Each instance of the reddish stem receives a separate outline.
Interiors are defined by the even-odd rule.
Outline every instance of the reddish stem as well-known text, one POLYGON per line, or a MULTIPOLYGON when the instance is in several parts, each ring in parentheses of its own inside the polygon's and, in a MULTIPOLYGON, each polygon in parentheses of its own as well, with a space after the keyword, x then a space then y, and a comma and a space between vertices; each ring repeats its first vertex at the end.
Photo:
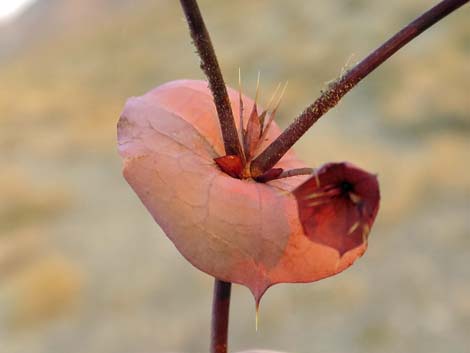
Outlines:
MULTIPOLYGON (((201 14, 196 0, 180 0, 184 12, 187 20, 193 42, 201 59, 201 67, 208 79, 213 96, 220 124, 225 151, 226 155, 237 156, 244 162, 244 155, 242 151, 232 111, 225 84, 212 43, 201 14)), ((212 314, 210 353, 227 353, 229 313, 231 290, 231 283, 221 281, 215 278, 214 285, 212 314)))
POLYGON ((212 315, 211 338, 210 353, 227 353, 227 339, 228 335, 229 313, 231 290, 231 283, 215 279, 214 284, 213 298, 212 315))
POLYGON ((220 124, 226 154, 239 156, 243 160, 242 152, 232 111, 225 84, 211 40, 196 0, 180 0, 181 5, 185 14, 193 42, 201 59, 201 67, 208 79, 210 88, 212 92, 220 124))
POLYGON ((296 120, 274 141, 258 156, 251 163, 251 175, 255 177, 259 176, 274 166, 282 157, 317 120, 337 104, 342 97, 364 78, 410 41, 443 18, 469 1, 470 0, 444 0, 420 16, 388 40, 330 86, 313 104, 306 108, 296 120))

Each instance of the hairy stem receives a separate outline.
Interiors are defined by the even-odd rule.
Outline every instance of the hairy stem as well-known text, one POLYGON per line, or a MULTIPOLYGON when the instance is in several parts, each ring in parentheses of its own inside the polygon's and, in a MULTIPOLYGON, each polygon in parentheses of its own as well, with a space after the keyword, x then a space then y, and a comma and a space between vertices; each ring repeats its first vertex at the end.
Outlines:
POLYGON ((227 353, 227 339, 228 335, 229 313, 231 290, 231 283, 215 279, 214 284, 212 315, 211 340, 210 353, 227 353))
POLYGON ((470 0, 444 0, 420 16, 397 33, 382 45, 370 54, 353 68, 328 87, 314 103, 306 108, 286 130, 275 140, 257 157, 251 162, 251 175, 255 177, 259 176, 274 166, 281 158, 295 143, 317 120, 338 103, 340 99, 364 78, 384 62, 397 51, 431 26, 443 18, 469 1, 470 0))
POLYGON ((185 14, 193 42, 201 59, 201 67, 208 79, 210 88, 212 92, 220 124, 226 155, 236 155, 243 158, 237 131, 232 111, 225 84, 211 40, 200 11, 196 0, 180 0, 181 5, 185 14))

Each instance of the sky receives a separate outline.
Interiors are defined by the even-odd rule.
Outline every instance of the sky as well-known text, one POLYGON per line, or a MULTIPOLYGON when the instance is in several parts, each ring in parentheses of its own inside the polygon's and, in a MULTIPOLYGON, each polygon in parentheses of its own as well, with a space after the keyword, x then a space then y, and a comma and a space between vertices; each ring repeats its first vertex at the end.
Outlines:
POLYGON ((0 21, 5 21, 13 19, 17 15, 19 14, 36 0, 0 0, 0 21))

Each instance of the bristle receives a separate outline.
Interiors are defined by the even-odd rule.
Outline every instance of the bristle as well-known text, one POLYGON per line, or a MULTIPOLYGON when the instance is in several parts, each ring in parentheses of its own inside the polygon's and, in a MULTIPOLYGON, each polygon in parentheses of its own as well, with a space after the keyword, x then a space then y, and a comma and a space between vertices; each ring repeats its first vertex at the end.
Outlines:
POLYGON ((350 192, 349 191, 349 196, 351 200, 354 204, 357 204, 361 202, 362 201, 361 197, 354 193, 350 192))
POLYGON ((266 114, 267 114, 267 110, 265 110, 259 115, 258 119, 259 117, 260 129, 260 139, 263 134, 263 128, 265 120, 266 114))
POLYGON ((370 232, 370 228, 369 225, 365 224, 364 223, 363 228, 362 237, 363 243, 367 244, 369 232, 370 232))
POLYGON ((277 110, 284 95, 287 87, 288 85, 288 81, 286 81, 277 102, 275 107, 273 111, 276 111, 277 110))
POLYGON ((275 96, 276 98, 277 93, 279 90, 281 86, 281 83, 279 83, 276 88, 273 94, 272 94, 270 99, 266 108, 266 112, 267 111, 271 110, 271 105, 274 100, 275 96))
POLYGON ((315 198, 327 196, 328 194, 324 192, 316 192, 312 193, 303 198, 304 200, 308 200, 315 199, 315 198))
POLYGON ((360 223, 359 221, 358 221, 354 223, 350 228, 348 232, 348 235, 350 235, 359 227, 360 223))
POLYGON ((238 72, 239 74, 239 123, 239 127, 238 136, 240 143, 242 151, 242 155, 243 163, 245 163, 244 140, 243 138, 244 134, 243 131, 244 127, 243 118, 244 106, 243 108, 242 89, 241 70, 240 66, 238 72))
POLYGON ((244 129, 243 128, 243 107, 242 92, 242 88, 241 73, 241 69, 239 68, 239 107, 239 112, 240 126, 240 130, 244 129))
POLYGON ((296 168, 294 169, 286 170, 281 173, 277 179, 285 178, 290 177, 298 176, 303 175, 311 175, 313 172, 313 168, 296 168))
POLYGON ((355 55, 353 52, 348 58, 346 62, 341 69, 340 76, 340 78, 342 78, 346 72, 347 72, 351 62, 355 55))
POLYGON ((307 206, 310 207, 314 207, 328 203, 331 200, 329 199, 326 199, 322 200, 314 201, 308 204, 307 206))
MULTIPOLYGON (((265 134, 264 132, 267 132, 271 124, 274 119, 276 113, 281 101, 287 87, 288 82, 286 80, 286 82, 281 92, 273 109, 269 115, 269 117, 263 132, 263 137, 262 135, 263 138, 265 134)), ((275 93, 277 93, 278 89, 276 89, 275 93)), ((269 106, 271 104, 270 102, 269 106)))
POLYGON ((271 97, 265 110, 261 113, 260 117, 261 131, 260 137, 264 137, 264 131, 266 130, 265 123, 265 118, 267 114, 271 109, 272 102, 273 102, 276 95, 281 85, 280 82, 271 96, 271 97))
POLYGON ((258 331, 259 323, 259 303, 256 304, 255 322, 255 328, 256 332, 258 331))
POLYGON ((322 187, 321 186, 320 179, 318 173, 315 172, 314 175, 316 182, 317 189, 318 188, 322 187))
POLYGON ((241 70, 239 67, 239 88, 239 114, 240 126, 240 130, 243 130, 243 108, 242 91, 242 87, 241 74, 241 70))
POLYGON ((258 100, 259 92, 260 76, 260 71, 258 71, 257 82, 256 86, 255 101, 255 105, 257 104, 258 100))
MULTIPOLYGON (((278 108, 280 104, 285 92, 288 85, 288 81, 287 80, 277 100, 277 102, 272 110, 272 115, 274 115, 278 108)), ((276 91, 277 93, 277 90, 276 91)))

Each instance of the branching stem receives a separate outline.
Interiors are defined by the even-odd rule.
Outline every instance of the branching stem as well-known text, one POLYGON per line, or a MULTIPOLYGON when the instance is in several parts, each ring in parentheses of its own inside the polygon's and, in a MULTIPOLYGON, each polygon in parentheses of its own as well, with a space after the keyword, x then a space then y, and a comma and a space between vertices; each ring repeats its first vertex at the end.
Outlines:
POLYGON ((470 0, 444 0, 420 16, 409 24, 374 51, 354 67, 329 86, 314 103, 306 108, 289 127, 258 156, 251 162, 251 175, 255 177, 259 176, 273 167, 280 159, 318 119, 337 104, 341 98, 363 79, 401 48, 417 36, 446 16, 469 1, 470 0))
MULTIPOLYGON (((251 176, 256 177, 260 176, 273 167, 277 162, 308 129, 324 114, 338 103, 340 99, 364 78, 402 47, 428 28, 470 0, 444 0, 409 24, 335 82, 311 105, 272 143, 251 163, 251 176)), ((239 156, 243 160, 243 155, 227 91, 215 53, 196 0, 179 0, 183 8, 194 44, 201 59, 201 67, 208 79, 210 88, 212 92, 219 120, 226 154, 239 156)), ((231 287, 231 283, 215 279, 212 312, 211 342, 210 353, 227 353, 227 344, 231 287)), ((300 174, 307 171, 300 170, 287 172, 283 177, 300 174)))

